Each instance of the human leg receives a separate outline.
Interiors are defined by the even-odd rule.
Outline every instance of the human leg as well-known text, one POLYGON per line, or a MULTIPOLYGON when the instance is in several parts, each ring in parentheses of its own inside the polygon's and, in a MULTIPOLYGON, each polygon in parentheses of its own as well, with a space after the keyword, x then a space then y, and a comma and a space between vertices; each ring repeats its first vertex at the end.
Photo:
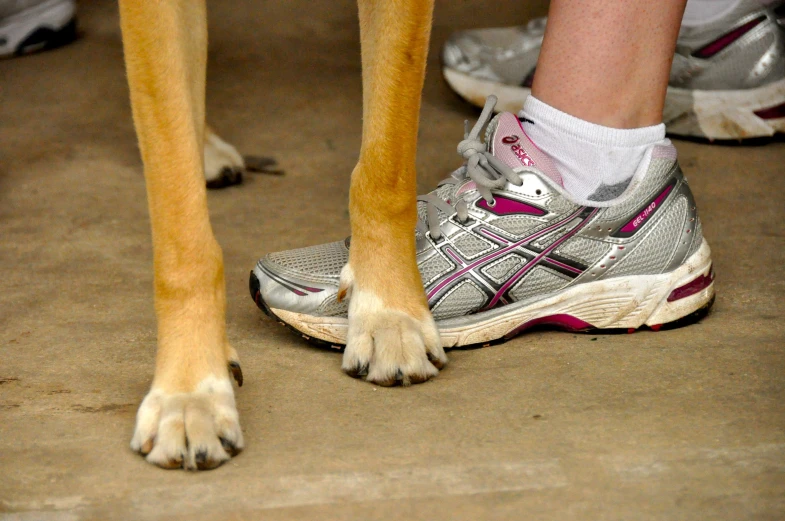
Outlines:
MULTIPOLYGON (((663 120, 669 134, 717 139, 737 139, 768 136, 785 130, 785 30, 782 20, 785 15, 785 3, 781 0, 689 0, 684 14, 671 73, 663 120)), ((442 53, 444 78, 456 92, 475 105, 482 106, 486 97, 491 94, 498 95, 497 111, 518 112, 531 91, 547 19, 538 17, 525 26, 469 30, 454 33, 445 44, 442 53)))

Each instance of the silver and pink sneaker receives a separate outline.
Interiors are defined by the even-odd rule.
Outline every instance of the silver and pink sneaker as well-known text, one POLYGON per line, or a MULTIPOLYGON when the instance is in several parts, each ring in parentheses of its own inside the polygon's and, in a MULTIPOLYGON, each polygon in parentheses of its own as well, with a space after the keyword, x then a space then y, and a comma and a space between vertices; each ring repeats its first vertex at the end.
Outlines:
MULTIPOLYGON (((478 123, 458 147, 466 162, 430 194, 418 197, 417 258, 424 288, 445 347, 485 344, 509 338, 535 325, 550 325, 573 331, 654 328, 677 325, 708 310, 714 299, 714 276, 709 246, 703 238, 693 196, 677 162, 675 148, 667 141, 653 147, 621 196, 610 201, 576 201, 561 187, 561 178, 549 159, 529 140, 515 114, 501 113, 491 120, 494 100, 489 100, 478 123), (487 122, 484 143, 478 136, 487 122)), ((268 314, 299 332, 307 339, 339 347, 346 342, 348 304, 337 300, 340 270, 349 259, 350 239, 317 246, 270 254, 261 259, 250 274, 250 291, 257 305, 268 314)))
MULTIPOLYGON (((669 134, 714 139, 740 139, 765 137, 785 132, 785 1, 768 2, 767 6, 756 0, 741 0, 737 6, 720 19, 697 28, 683 27, 679 35, 665 103, 664 121, 669 134)), ((520 110, 531 88, 546 24, 546 18, 538 18, 525 26, 469 30, 455 33, 446 42, 442 51, 443 74, 451 88, 470 103, 481 106, 488 95, 496 95, 499 99, 498 109, 513 112, 520 110)))

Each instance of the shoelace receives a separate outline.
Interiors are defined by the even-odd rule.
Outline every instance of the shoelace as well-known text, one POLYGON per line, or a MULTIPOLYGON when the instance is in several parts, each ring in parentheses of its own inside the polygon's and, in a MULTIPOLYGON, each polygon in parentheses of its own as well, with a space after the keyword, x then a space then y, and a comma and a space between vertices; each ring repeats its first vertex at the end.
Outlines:
MULTIPOLYGON (((491 95, 487 99, 481 115, 470 132, 465 132, 464 138, 457 147, 457 151, 467 162, 450 177, 440 182, 438 186, 462 183, 469 179, 475 183, 478 191, 489 206, 493 207, 496 203, 490 190, 503 188, 508 182, 518 186, 523 184, 521 177, 508 166, 491 154, 488 150, 487 144, 480 141, 479 134, 493 116, 493 109, 497 100, 496 96, 491 95)), ((426 195, 418 196, 417 200, 426 203, 426 221, 417 221, 417 229, 423 236, 428 232, 434 240, 439 240, 442 235, 439 216, 439 210, 449 217, 456 215, 458 222, 465 223, 468 218, 468 206, 462 197, 453 205, 432 193, 426 195)), ((468 128, 468 119, 465 126, 468 128)))

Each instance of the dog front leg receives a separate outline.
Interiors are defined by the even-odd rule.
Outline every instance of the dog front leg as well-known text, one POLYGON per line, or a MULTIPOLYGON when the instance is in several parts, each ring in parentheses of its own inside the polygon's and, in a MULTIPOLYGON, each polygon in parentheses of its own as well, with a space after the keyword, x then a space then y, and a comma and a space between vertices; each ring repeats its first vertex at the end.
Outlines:
POLYGON ((437 374, 447 361, 435 324, 429 311, 415 257, 416 187, 415 161, 420 103, 433 10, 433 0, 359 0, 359 8, 362 48, 363 82, 363 135, 359 161, 352 175, 350 194, 350 211, 352 234, 349 262, 341 274, 342 292, 349 296, 349 328, 342 369, 353 376, 363 376, 369 381, 382 385, 405 385, 422 382, 437 374))
POLYGON ((131 447, 145 455, 149 462, 168 468, 212 468, 229 459, 243 444, 230 376, 230 366, 239 374, 235 351, 227 343, 225 331, 225 295, 222 253, 212 233, 207 208, 203 163, 206 44, 206 16, 204 0, 158 0, 154 2, 121 0, 120 9, 125 57, 134 119, 144 166, 153 236, 155 309, 158 322, 158 345, 155 374, 150 391, 140 406, 131 447))

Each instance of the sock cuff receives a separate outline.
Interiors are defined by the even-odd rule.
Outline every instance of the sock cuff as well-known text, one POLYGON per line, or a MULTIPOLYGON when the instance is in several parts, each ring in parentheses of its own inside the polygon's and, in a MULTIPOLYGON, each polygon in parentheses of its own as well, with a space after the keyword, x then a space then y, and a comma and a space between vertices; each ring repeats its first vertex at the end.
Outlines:
POLYGON ((599 146, 626 148, 648 146, 665 138, 665 125, 661 124, 633 129, 617 129, 596 124, 585 121, 561 111, 537 99, 533 95, 529 95, 525 101, 522 112, 524 117, 533 121, 535 125, 543 125, 568 135, 574 138, 599 146))

